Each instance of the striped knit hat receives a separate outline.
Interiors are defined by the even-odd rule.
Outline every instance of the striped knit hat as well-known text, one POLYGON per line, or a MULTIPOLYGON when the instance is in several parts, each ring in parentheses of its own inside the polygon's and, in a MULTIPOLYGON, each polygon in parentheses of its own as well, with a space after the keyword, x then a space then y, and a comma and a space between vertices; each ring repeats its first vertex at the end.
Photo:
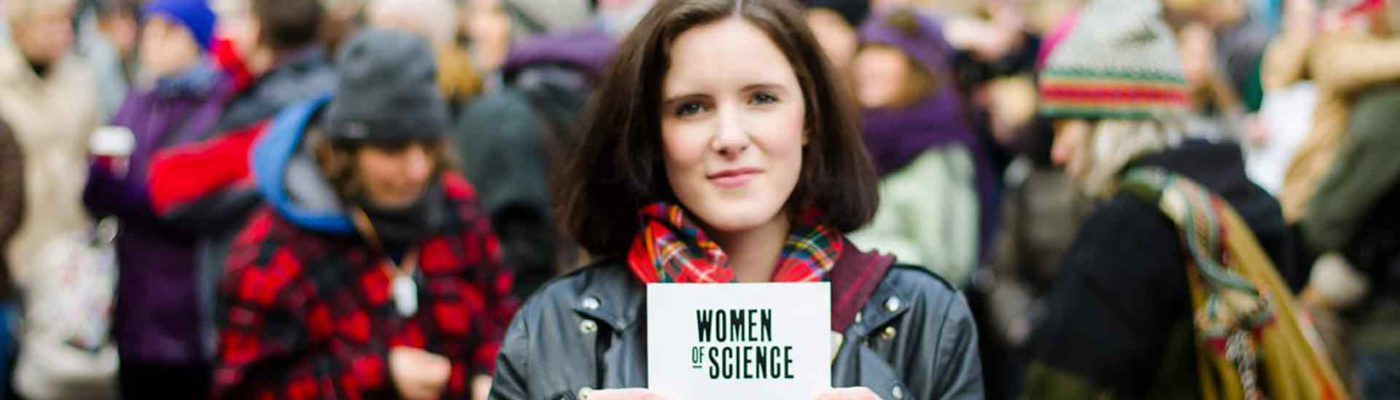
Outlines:
POLYGON ((1158 0, 1094 0, 1080 11, 1077 22, 1061 43, 1054 44, 1040 73, 1041 114, 1054 118, 1125 119, 1152 119, 1186 109, 1188 102, 1186 82, 1172 32, 1161 19, 1161 6, 1158 0))

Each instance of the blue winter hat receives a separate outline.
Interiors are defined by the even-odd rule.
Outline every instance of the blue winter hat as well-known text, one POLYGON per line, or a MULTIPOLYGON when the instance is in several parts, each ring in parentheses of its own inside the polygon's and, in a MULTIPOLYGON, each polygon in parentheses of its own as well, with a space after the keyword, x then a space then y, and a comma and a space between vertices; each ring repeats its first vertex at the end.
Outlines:
POLYGON ((159 14, 183 25, 188 29, 199 46, 205 51, 209 51, 213 43, 213 36, 216 20, 216 16, 205 0, 155 0, 146 7, 143 12, 143 18, 149 18, 154 14, 159 14))

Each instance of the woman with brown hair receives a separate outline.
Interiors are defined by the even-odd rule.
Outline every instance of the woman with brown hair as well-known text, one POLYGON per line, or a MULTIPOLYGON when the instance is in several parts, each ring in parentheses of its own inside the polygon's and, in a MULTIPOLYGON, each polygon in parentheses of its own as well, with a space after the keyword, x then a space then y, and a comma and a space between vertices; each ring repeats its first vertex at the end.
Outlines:
POLYGON ((794 2, 777 0, 675 0, 659 2, 631 34, 601 88, 592 118, 557 190, 560 215, 571 235, 598 261, 545 287, 517 315, 505 337, 491 397, 497 399, 609 399, 658 398, 647 388, 645 287, 647 283, 830 282, 832 289, 832 333, 839 344, 831 367, 833 387, 822 398, 980 398, 982 390, 975 328, 966 304, 955 288, 919 267, 893 266, 893 258, 860 251, 843 236, 869 221, 877 206, 876 177, 850 104, 794 2))

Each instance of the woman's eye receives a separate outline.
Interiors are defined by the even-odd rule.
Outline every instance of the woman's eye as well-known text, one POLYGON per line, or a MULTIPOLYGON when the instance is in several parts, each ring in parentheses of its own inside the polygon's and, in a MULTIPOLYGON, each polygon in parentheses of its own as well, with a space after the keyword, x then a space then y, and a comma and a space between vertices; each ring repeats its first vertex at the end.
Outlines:
POLYGON ((677 107, 674 114, 678 117, 685 117, 695 115, 705 111, 705 107, 698 103, 686 103, 677 107))
POLYGON ((752 97, 750 101, 752 104, 761 105, 770 104, 778 102, 778 100, 775 96, 765 93, 757 93, 752 97))

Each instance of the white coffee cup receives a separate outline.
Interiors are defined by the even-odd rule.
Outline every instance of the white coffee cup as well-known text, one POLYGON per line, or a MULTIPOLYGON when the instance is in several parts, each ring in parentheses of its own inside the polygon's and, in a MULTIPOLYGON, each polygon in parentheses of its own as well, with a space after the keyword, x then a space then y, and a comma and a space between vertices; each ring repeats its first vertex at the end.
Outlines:
POLYGON ((104 126, 96 130, 90 138, 90 150, 95 162, 106 167, 110 172, 119 177, 126 177, 129 159, 135 148, 135 139, 134 134, 129 128, 118 126, 104 126))
POLYGON ((132 154, 135 148, 135 140, 134 133, 128 128, 120 126, 104 126, 96 130, 90 139, 90 151, 94 156, 105 157, 123 158, 128 157, 132 154))

